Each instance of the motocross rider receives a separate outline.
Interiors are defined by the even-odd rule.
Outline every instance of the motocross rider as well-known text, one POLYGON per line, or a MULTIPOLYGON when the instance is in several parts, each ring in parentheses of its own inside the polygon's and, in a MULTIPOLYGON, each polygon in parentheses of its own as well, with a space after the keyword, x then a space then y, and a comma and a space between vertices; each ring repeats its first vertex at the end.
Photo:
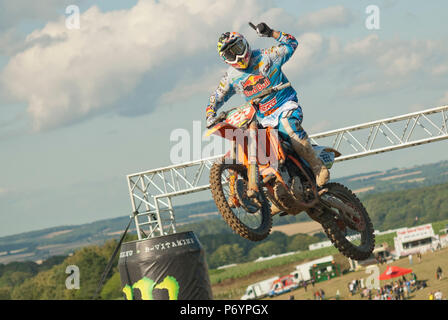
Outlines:
MULTIPOLYGON (((247 40, 240 34, 236 32, 226 32, 219 37, 217 48, 219 54, 225 62, 231 66, 221 79, 218 87, 210 97, 209 104, 206 109, 207 128, 214 125, 217 111, 233 94, 238 93, 243 95, 247 101, 265 88, 288 82, 288 80, 281 70, 282 65, 291 57, 298 45, 298 41, 291 35, 278 31, 274 31, 264 23, 259 23, 256 28, 257 33, 263 37, 271 37, 278 41, 279 45, 266 49, 251 50, 247 40)), ((298 103, 297 92, 291 87, 287 87, 262 99, 257 114, 263 127, 271 127, 277 129, 282 138, 290 142, 296 152, 306 160, 312 169, 316 177, 317 186, 323 186, 329 179, 329 171, 315 153, 309 141, 307 134, 301 126, 303 115, 301 107, 298 103)))

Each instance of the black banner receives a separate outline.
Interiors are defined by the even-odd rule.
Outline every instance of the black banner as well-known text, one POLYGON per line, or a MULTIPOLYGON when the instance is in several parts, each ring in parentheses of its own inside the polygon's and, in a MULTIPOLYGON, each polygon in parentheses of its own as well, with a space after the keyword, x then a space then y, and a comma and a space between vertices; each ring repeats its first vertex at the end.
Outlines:
POLYGON ((209 300, 213 298, 204 251, 196 235, 191 231, 142 240, 124 243, 121 248, 120 256, 118 265, 120 273, 123 294, 127 300, 209 300))

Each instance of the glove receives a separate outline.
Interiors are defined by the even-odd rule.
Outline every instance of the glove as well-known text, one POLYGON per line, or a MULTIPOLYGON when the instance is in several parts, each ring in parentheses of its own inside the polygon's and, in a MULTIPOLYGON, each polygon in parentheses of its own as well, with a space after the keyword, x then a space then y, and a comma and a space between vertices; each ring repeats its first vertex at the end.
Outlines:
POLYGON ((206 121, 206 125, 207 129, 209 129, 215 124, 216 120, 217 119, 213 116, 209 116, 211 117, 207 117, 206 121))
POLYGON ((206 127, 209 128, 215 123, 216 119, 216 113, 214 109, 210 106, 209 105, 206 109, 206 127))
POLYGON ((273 31, 271 28, 270 29, 266 23, 263 22, 259 24, 256 27, 257 32, 260 36, 265 37, 272 37, 273 33, 273 31))

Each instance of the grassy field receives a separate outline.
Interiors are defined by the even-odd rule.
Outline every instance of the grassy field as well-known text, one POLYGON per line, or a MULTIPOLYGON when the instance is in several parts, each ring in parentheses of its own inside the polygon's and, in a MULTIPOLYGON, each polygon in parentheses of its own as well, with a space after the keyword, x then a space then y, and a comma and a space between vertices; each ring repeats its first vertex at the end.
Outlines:
POLYGON ((312 251, 304 251, 287 256, 270 260, 259 262, 251 262, 239 264, 237 266, 224 269, 218 269, 210 270, 210 279, 212 284, 219 284, 226 281, 239 279, 250 275, 261 270, 274 268, 292 263, 297 263, 297 262, 315 259, 324 256, 334 254, 338 252, 333 246, 312 251))
POLYGON ((315 259, 324 256, 337 254, 339 252, 333 247, 330 247, 312 251, 306 251, 284 257, 261 262, 253 262, 241 264, 231 268, 216 270, 210 270, 210 277, 214 299, 239 299, 244 293, 248 285, 275 276, 281 276, 292 272, 299 263, 315 259))
MULTIPOLYGON (((447 299, 448 295, 448 278, 447 273, 448 269, 448 247, 441 250, 427 253, 422 255, 422 259, 420 263, 414 255, 412 266, 407 258, 401 259, 389 264, 379 265, 381 274, 386 270, 387 266, 392 265, 412 269, 417 276, 419 280, 427 280, 428 287, 414 292, 410 296, 410 300, 427 300, 430 293, 439 290, 443 293, 443 300, 447 299), (444 275, 441 280, 437 280, 435 275, 438 265, 442 268, 444 275)), ((314 288, 309 285, 306 292, 303 288, 272 298, 284 300, 289 299, 292 294, 296 300, 308 300, 313 299, 313 290, 322 289, 325 291, 326 299, 335 299, 337 290, 340 292, 340 299, 349 300, 359 300, 368 298, 361 298, 360 294, 350 295, 348 289, 348 283, 354 279, 366 278, 370 275, 361 270, 360 271, 352 272, 337 278, 316 284, 314 288)), ((380 281, 381 286, 391 282, 393 280, 380 281)))
MULTIPOLYGON (((210 270, 210 279, 212 283, 213 294, 215 299, 239 299, 244 293, 248 285, 275 276, 282 276, 288 274, 294 270, 297 265, 307 261, 330 255, 334 255, 336 260, 342 261, 344 259, 333 246, 316 250, 300 252, 289 256, 261 262, 252 262, 241 264, 231 268, 216 270, 210 270)), ((414 260, 415 271, 420 279, 434 280, 435 269, 438 262, 443 270, 448 269, 448 249, 434 253, 427 253, 419 264, 416 258, 414 260)), ((348 299, 352 298, 359 299, 359 295, 354 297, 348 297, 348 290, 347 286, 348 282, 354 279, 366 278, 369 275, 362 271, 348 273, 342 277, 333 279, 322 284, 320 288, 322 287, 329 297, 335 296, 338 288, 342 299, 348 299)), ((297 299, 312 299, 312 291, 304 292, 304 289, 299 289, 292 293, 281 296, 275 298, 278 299, 288 299, 291 294, 297 299)), ((393 248, 393 239, 397 234, 392 233, 376 237, 376 245, 386 243, 393 248)), ((408 259, 402 259, 395 262, 394 265, 409 268, 409 263, 408 259)), ((446 286, 441 292, 448 295, 448 280, 443 280, 446 286)), ((381 272, 385 271, 386 265, 380 267, 381 272)), ((422 299, 420 293, 417 294, 416 299, 422 299)), ((446 222, 441 222, 440 225, 444 226, 446 222)))
POLYGON ((432 224, 433 229, 435 234, 438 234, 441 229, 445 228, 448 224, 448 219, 446 220, 444 220, 433 223, 432 224))

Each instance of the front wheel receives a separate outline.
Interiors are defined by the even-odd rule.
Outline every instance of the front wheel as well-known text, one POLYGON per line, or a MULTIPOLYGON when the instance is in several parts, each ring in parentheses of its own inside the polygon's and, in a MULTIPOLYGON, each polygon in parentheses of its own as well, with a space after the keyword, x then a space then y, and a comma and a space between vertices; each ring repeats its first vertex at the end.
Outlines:
POLYGON ((247 169, 243 165, 235 164, 225 164, 224 159, 213 165, 210 171, 210 186, 213 198, 221 215, 227 224, 238 234, 242 237, 252 241, 260 241, 264 239, 269 235, 272 225, 272 220, 269 203, 262 191, 258 194, 258 199, 252 199, 247 196, 247 169))
POLYGON ((327 236, 338 250, 347 257, 360 261, 368 259, 371 255, 375 245, 375 240, 374 229, 370 218, 365 208, 361 202, 352 191, 340 184, 336 183, 330 183, 324 186, 329 190, 321 197, 326 206, 324 208, 324 217, 321 222, 327 236))

